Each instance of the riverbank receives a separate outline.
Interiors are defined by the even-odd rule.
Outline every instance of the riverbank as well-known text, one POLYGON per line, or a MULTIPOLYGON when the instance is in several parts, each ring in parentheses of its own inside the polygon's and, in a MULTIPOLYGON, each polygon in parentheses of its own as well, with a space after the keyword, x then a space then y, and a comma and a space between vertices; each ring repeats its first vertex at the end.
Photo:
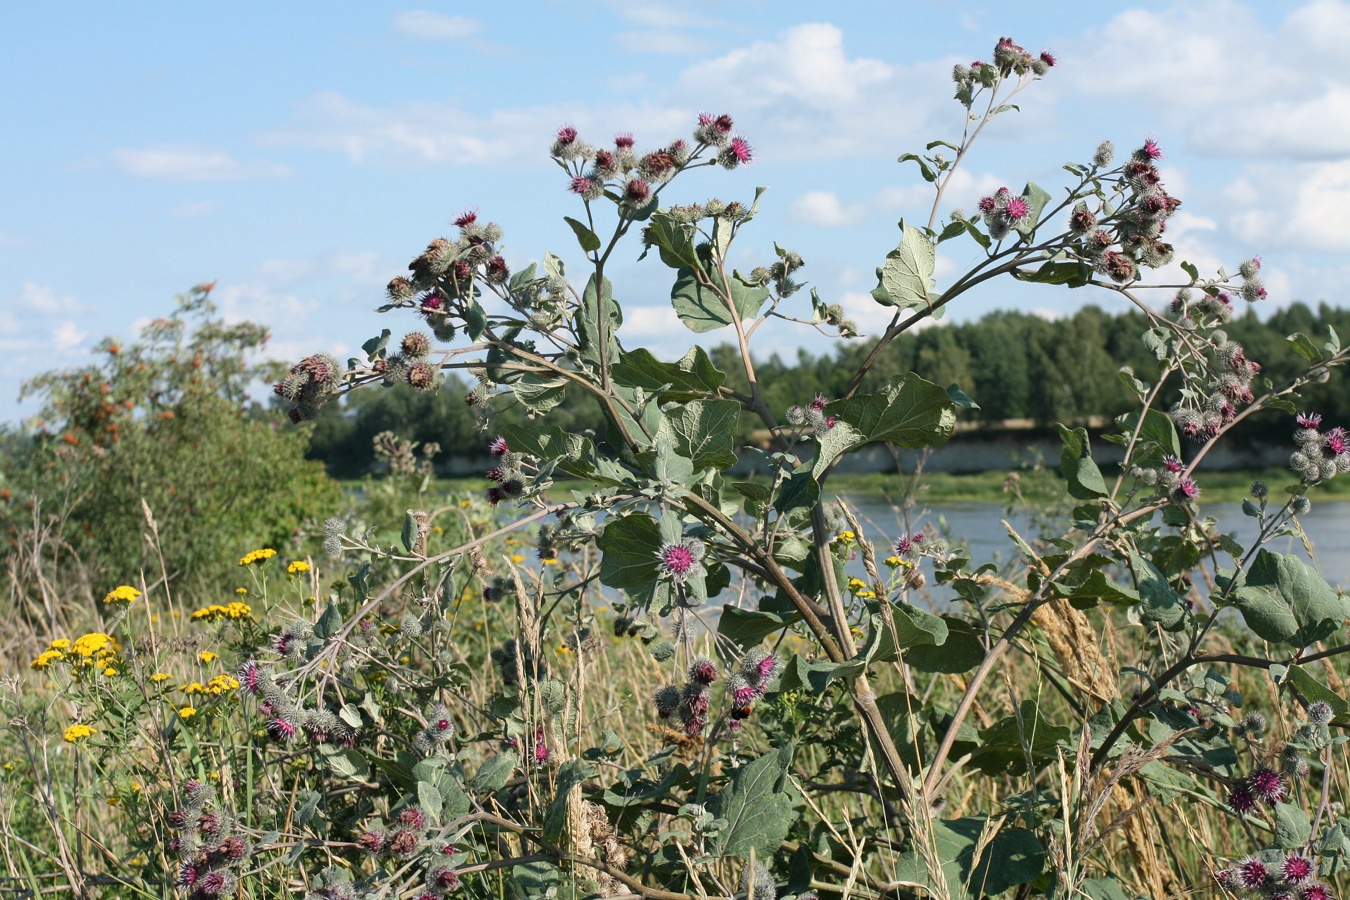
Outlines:
MULTIPOLYGON (((1021 499, 1032 506, 1065 502, 1064 483, 1054 471, 1026 469, 1018 471, 990 471, 974 473, 925 473, 916 484, 912 476, 877 473, 835 473, 827 481, 827 494, 847 496, 859 501, 897 502, 911 489, 923 503, 983 503, 1004 504, 1021 499)), ((1248 495, 1253 481, 1261 480, 1271 487, 1272 496, 1283 496, 1281 488, 1296 481, 1289 469, 1274 468, 1254 471, 1218 471, 1202 473, 1197 479, 1202 489, 1201 502, 1239 502, 1248 495)), ((482 492, 489 484, 484 478, 437 478, 431 489, 436 494, 482 492)), ((1350 477, 1343 477, 1312 490, 1309 496, 1315 500, 1350 500, 1350 477)), ((344 490, 359 490, 365 482, 353 479, 340 482, 344 490)))

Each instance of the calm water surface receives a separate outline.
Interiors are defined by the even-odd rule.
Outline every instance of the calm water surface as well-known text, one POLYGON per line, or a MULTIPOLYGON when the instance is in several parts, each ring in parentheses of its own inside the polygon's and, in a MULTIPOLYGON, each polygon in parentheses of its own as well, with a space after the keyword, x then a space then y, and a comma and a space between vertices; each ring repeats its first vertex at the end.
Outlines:
MULTIPOLYGON (((914 512, 908 524, 909 532, 930 525, 946 529, 953 542, 965 539, 973 569, 986 562, 1005 562, 1016 554, 1015 546, 1001 522, 1005 519, 1026 539, 1037 537, 1036 527, 1025 513, 1006 514, 1002 505, 981 503, 960 503, 928 508, 914 512)), ((1317 567, 1331 584, 1350 590, 1350 502, 1314 501, 1312 509, 1301 521, 1314 546, 1317 567)), ((856 509, 871 539, 881 547, 882 535, 888 542, 907 530, 906 524, 896 508, 870 499, 859 499, 856 509)), ((1221 530, 1232 534, 1246 548, 1260 532, 1257 520, 1243 515, 1239 503, 1203 504, 1199 514, 1216 518, 1221 530)), ((1299 540, 1285 536, 1265 545, 1273 551, 1296 554, 1306 562, 1312 561, 1299 540)), ((862 575, 861 562, 851 565, 862 575)), ((1220 561, 1228 561, 1227 554, 1219 554, 1220 561)))

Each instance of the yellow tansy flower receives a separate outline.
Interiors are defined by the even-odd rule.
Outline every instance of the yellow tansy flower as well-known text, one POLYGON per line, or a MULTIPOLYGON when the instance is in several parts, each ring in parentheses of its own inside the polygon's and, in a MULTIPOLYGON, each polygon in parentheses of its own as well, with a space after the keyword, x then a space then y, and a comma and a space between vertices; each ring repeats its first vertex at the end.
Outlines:
POLYGON ((837 534, 837 540, 845 544, 852 543, 856 538, 856 534, 848 529, 837 534))
POLYGON ((43 652, 31 662, 30 667, 35 670, 40 670, 45 669, 51 662, 62 660, 63 654, 58 650, 49 650, 43 652))
POLYGON ((235 593, 238 595, 247 595, 248 591, 249 590, 245 587, 240 586, 235 589, 235 593))
POLYGON ((233 676, 227 675, 218 675, 210 680, 206 686, 209 693, 216 695, 239 689, 240 684, 233 676))
POLYGON ((518 554, 513 554, 510 558, 512 562, 516 563, 520 563, 525 561, 525 556, 518 554))
POLYGON ((69 648, 72 643, 70 639, 62 638, 51 641, 49 645, 49 649, 63 651, 69 648))
POLYGON ((186 720, 195 715, 197 711, 194 707, 188 706, 183 706, 178 711, 179 719, 186 720))
POLYGON ((152 675, 150 679, 152 682, 159 683, 168 680, 172 677, 169 673, 159 672, 152 675))
POLYGON ((239 565, 244 566, 267 561, 276 555, 276 550, 269 548, 263 548, 250 552, 240 559, 239 565))
POLYGON ((110 666, 103 669, 103 674, 109 677, 117 675, 117 669, 110 666))
POLYGON ((67 728, 63 734, 63 739, 69 743, 75 743, 86 738, 96 733, 96 729, 84 724, 76 724, 67 728))
POLYGON ((862 581, 856 578, 851 578, 848 582, 848 588, 855 593, 866 589, 866 584, 862 581))
POLYGON ((900 567, 908 568, 912 567, 912 563, 897 556, 889 556, 884 560, 884 564, 892 569, 900 567))
POLYGON ((286 570, 288 575, 294 575, 306 573, 310 571, 311 567, 308 562, 300 560, 295 560, 290 563, 286 570))
POLYGON ((202 651, 199 655, 200 662, 208 664, 219 658, 219 654, 209 651, 202 651))
POLYGON ((106 604, 119 603, 128 604, 134 601, 141 596, 141 592, 132 586, 125 585, 121 585, 106 595, 102 601, 106 604))
POLYGON ((560 565, 561 560, 556 557, 552 557, 550 558, 546 558, 542 560, 543 565, 551 566, 555 566, 560 565))
POLYGON ((116 642, 111 636, 103 633, 88 633, 75 640, 72 645, 72 651, 87 659, 102 652, 115 652, 117 648, 116 642))

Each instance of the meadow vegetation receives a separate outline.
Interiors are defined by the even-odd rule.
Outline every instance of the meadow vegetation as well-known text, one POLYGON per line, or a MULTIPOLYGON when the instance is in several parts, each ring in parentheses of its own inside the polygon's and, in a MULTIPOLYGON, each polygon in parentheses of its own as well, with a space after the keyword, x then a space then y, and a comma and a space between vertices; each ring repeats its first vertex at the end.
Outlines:
MULTIPOLYGON (((217 322, 204 285, 130 347, 106 343, 96 365, 35 380, 43 421, 5 456, 0 521, 6 538, 0 779, 0 891, 18 897, 582 898, 788 898, 1165 897, 1218 892, 1251 900, 1326 900, 1344 890, 1350 855, 1346 596, 1297 557, 1272 551, 1328 489, 1350 481, 1350 438, 1332 410, 1315 406, 1350 357, 1333 328, 1287 336, 1299 367, 1275 374, 1231 326, 1235 306, 1265 299, 1259 259, 1207 274, 1182 261, 1185 284, 1149 282, 1173 263, 1165 225, 1179 203, 1162 185, 1153 139, 1121 152, 1104 142, 1053 188, 1001 189, 942 219, 944 190, 983 132, 1056 62, 1003 38, 987 60, 952 72, 965 130, 900 159, 935 187, 932 210, 908 223, 877 273, 876 302, 895 311, 890 327, 850 356, 848 375, 775 394, 751 349, 758 327, 776 317, 848 342, 858 331, 839 308, 802 287, 803 256, 785 247, 744 274, 727 261, 760 198, 689 200, 716 168, 738 172, 754 155, 728 115, 701 115, 691 135, 640 151, 627 133, 595 146, 564 126, 549 150, 575 203, 565 224, 578 249, 513 271, 498 251, 503 229, 470 209, 391 281, 382 311, 407 323, 374 336, 346 363, 320 352, 273 371, 250 365, 266 329, 217 322), (1126 454, 1118 471, 1099 467, 1086 429, 1060 426, 1061 457, 1016 479, 1007 500, 1035 510, 1036 533, 1009 532, 1010 560, 985 564, 929 524, 882 542, 840 497, 839 460, 876 442, 938 454, 959 420, 981 416, 978 386, 930 380, 895 362, 909 330, 991 278, 1115 292, 1136 306, 1142 361, 1101 369, 1128 401, 1105 436, 1126 454), (381 428, 365 437, 385 472, 343 497, 304 450, 337 398, 385 389, 407 401, 436 396, 453 376, 474 428, 401 437, 381 428), (731 335, 731 350, 668 362, 622 342, 623 314, 605 270, 620 249, 670 269, 672 307, 691 332, 731 335), (1259 412, 1289 441, 1289 467, 1244 487, 1243 513, 1261 526, 1248 546, 1207 515, 1206 454, 1259 412), (449 441, 475 441, 493 461, 473 492, 439 491, 433 463, 449 441), (950 240, 973 241, 982 259, 939 292, 931 276, 950 240), (725 472, 753 454, 770 475, 739 481, 725 472), (260 375, 276 383, 267 407, 245 394, 260 375), (746 428, 769 434, 768 449, 743 445, 746 428)), ((901 502, 945 481, 925 476, 884 485, 901 502)))

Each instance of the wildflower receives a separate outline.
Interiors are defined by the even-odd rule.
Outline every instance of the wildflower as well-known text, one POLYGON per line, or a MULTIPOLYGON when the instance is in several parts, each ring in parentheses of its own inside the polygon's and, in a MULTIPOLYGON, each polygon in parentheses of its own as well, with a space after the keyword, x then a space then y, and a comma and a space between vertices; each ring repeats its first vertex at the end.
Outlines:
POLYGON ((848 530, 838 532, 837 540, 846 545, 852 543, 856 538, 856 534, 848 530))
POLYGON ((691 663, 689 670, 689 678, 706 685, 715 682, 719 675, 717 667, 714 661, 707 657, 700 656, 691 663))
POLYGON ((1309 722, 1315 725, 1327 725, 1332 721, 1334 714, 1333 710, 1330 704, 1325 701, 1318 701, 1309 705, 1307 709, 1307 714, 1309 722))
POLYGON ((1029 209, 1028 205, 1020 196, 1009 201, 1005 211, 1009 219, 1013 221, 1019 221, 1029 213, 1029 209))
POLYGON ((102 655, 116 650, 116 643, 112 637, 103 633, 90 633, 82 636, 74 641, 71 648, 73 652, 88 660, 97 654, 102 655))
POLYGON ((1238 881, 1241 886, 1248 890, 1256 890, 1265 886, 1270 879, 1270 873, 1266 865, 1257 858, 1249 856, 1239 863, 1237 867, 1238 881))
POLYGON ((628 203, 635 205, 639 205, 646 202, 650 195, 650 186, 644 181, 638 178, 634 178, 629 181, 625 187, 624 198, 628 203))
POLYGON ((84 724, 75 724, 68 727, 63 734, 63 740, 68 743, 76 743, 96 733, 96 729, 84 724))
POLYGON ((52 641, 49 645, 49 649, 63 651, 71 647, 71 643, 70 639, 60 638, 52 641))
POLYGON ((884 561, 884 564, 891 569, 902 567, 909 568, 913 566, 912 562, 903 559, 897 555, 888 556, 884 561))
POLYGON ((1182 502, 1195 499, 1201 493, 1200 489, 1194 480, 1190 479, 1180 479, 1173 491, 1173 499, 1178 502, 1182 502))
POLYGON ((658 716, 663 719, 668 718, 674 712, 681 702, 681 694, 679 688, 668 685, 657 689, 653 696, 653 700, 658 716))
POLYGON ((184 706, 178 709, 178 716, 183 720, 187 720, 196 715, 197 711, 193 706, 184 706))
POLYGON ((1281 864, 1281 877, 1290 884, 1300 884, 1313 876, 1314 870, 1312 862, 1306 857, 1297 852, 1293 852, 1286 855, 1281 864))
POLYGON ((285 719, 278 717, 270 720, 267 725, 267 730, 275 740, 289 743, 295 740, 297 732, 295 724, 285 719))
POLYGON ((172 677, 169 673, 157 672, 150 677, 150 680, 155 683, 161 683, 164 681, 168 680, 172 677))
POLYGON ((1282 801, 1286 792, 1284 783, 1280 774, 1266 767, 1262 767, 1255 772, 1249 780, 1250 790, 1256 797, 1267 802, 1274 803, 1282 801))
POLYGON ((1331 900, 1331 895, 1325 886, 1317 883, 1313 883, 1302 888, 1301 893, 1302 900, 1331 900))
POLYGON ((703 547, 700 542, 691 539, 678 542, 664 544, 658 552, 660 567, 664 574, 679 584, 693 574, 703 554, 703 547))
POLYGON ((1181 461, 1174 455, 1168 454, 1163 457, 1163 466, 1168 472, 1177 473, 1181 472, 1184 467, 1181 461))
POLYGON ((276 555, 276 550, 269 548, 255 550, 250 552, 240 559, 239 565, 242 566, 265 562, 276 555))
POLYGON ((115 676, 118 671, 115 667, 108 666, 103 669, 104 676, 109 677, 115 676))
POLYGON ((729 170, 751 162, 753 158, 753 150, 748 141, 741 137, 736 137, 731 140, 729 145, 718 155, 718 163, 729 170))
POLYGON ((198 656, 201 663, 208 664, 219 658, 219 655, 211 651, 202 651, 198 656))
POLYGON ((30 667, 34 670, 43 670, 54 661, 58 661, 64 658, 62 653, 58 650, 47 650, 40 654, 30 663, 30 667))
POLYGON ((1256 807, 1256 800, 1250 789, 1246 785, 1240 784, 1231 790, 1227 799, 1227 804, 1232 811, 1240 817, 1244 817, 1251 813, 1256 807))
POLYGON ((1057 63, 1057 59, 1049 50, 1042 50, 1039 55, 1040 60, 1046 67, 1054 67, 1057 63))
POLYGON ((311 567, 308 562, 300 560, 295 560, 289 564, 286 571, 288 575, 294 575, 306 573, 310 571, 311 567))
POLYGON ((118 603, 125 604, 129 604, 141 596, 141 592, 135 588, 127 585, 122 585, 109 592, 103 599, 103 603, 108 604, 118 603))
POLYGON ((924 535, 920 532, 916 532, 908 536, 902 536, 897 540, 893 546, 893 551, 894 555, 901 557, 909 556, 915 553, 924 540, 924 535))
POLYGON ((1150 138, 1145 141, 1140 153, 1149 160, 1157 160, 1163 157, 1163 151, 1156 141, 1150 138))

